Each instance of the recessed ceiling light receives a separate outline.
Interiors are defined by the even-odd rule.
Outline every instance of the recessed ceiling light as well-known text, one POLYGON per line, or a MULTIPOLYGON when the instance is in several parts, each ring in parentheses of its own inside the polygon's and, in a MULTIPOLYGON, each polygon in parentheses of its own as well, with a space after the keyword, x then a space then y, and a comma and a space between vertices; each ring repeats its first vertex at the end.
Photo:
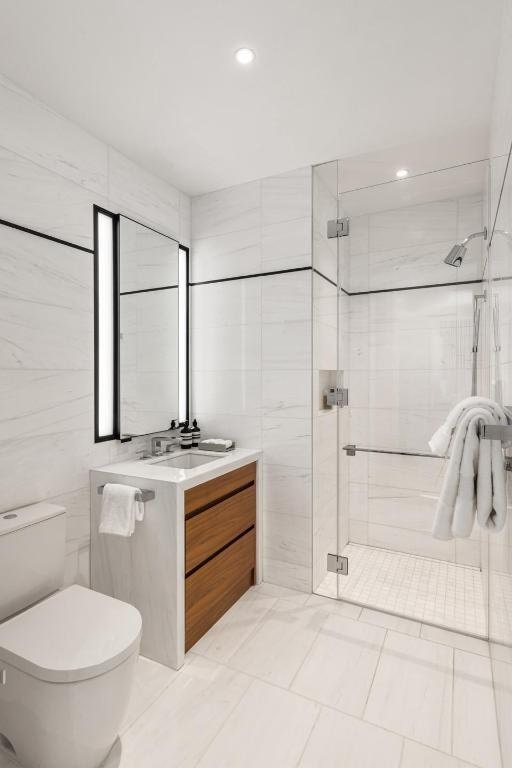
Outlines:
POLYGON ((245 65, 252 63, 255 57, 255 53, 252 49, 248 48, 239 48, 235 53, 235 57, 238 63, 245 65))
POLYGON ((409 171, 406 169, 403 168, 396 171, 396 177, 400 179, 405 178, 409 175, 409 171))

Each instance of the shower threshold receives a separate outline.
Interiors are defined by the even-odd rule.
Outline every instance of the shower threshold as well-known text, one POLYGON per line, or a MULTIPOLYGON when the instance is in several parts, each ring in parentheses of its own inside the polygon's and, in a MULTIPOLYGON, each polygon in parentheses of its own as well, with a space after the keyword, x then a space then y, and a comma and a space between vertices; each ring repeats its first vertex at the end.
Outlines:
POLYGON ((478 637, 487 637, 487 628, 483 574, 478 568, 364 545, 348 543, 341 554, 349 558, 349 576, 339 576, 329 572, 315 590, 316 594, 340 599, 366 607, 478 637))

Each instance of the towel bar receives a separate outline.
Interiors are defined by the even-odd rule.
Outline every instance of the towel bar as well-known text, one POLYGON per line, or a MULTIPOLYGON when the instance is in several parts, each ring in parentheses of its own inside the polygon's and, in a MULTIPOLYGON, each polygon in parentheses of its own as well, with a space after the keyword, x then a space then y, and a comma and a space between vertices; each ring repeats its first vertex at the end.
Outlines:
MULTIPOLYGON (((155 493, 153 490, 145 489, 141 489, 141 492, 136 494, 135 500, 140 502, 141 501, 144 503, 155 499, 155 493)), ((97 493, 102 496, 104 489, 105 485, 97 486, 97 493)))
POLYGON ((483 424, 481 427, 481 433, 480 435, 482 439, 493 440, 499 440, 503 442, 507 442, 512 441, 512 425, 497 425, 483 424))

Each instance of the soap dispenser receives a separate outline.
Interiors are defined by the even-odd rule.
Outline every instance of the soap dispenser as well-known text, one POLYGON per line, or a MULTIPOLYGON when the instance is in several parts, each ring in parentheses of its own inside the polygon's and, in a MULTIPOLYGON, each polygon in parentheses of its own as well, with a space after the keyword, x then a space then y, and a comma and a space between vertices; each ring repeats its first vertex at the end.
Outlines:
POLYGON ((183 429, 181 431, 181 449, 190 449, 192 446, 192 435, 193 431, 189 426, 189 422, 185 422, 183 429))
POLYGON ((194 447, 198 447, 200 439, 201 439, 201 433, 200 428, 197 422, 197 418, 193 420, 192 429, 192 446, 194 447))

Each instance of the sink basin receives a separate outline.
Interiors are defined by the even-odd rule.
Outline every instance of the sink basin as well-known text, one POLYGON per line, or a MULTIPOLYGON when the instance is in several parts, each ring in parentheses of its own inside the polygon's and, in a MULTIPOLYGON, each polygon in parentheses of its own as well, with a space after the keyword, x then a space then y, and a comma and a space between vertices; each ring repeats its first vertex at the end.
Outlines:
POLYGON ((213 456, 207 456, 199 454, 189 453, 165 459, 155 463, 159 465, 184 469, 191 469, 206 464, 219 458, 219 455, 213 456))

